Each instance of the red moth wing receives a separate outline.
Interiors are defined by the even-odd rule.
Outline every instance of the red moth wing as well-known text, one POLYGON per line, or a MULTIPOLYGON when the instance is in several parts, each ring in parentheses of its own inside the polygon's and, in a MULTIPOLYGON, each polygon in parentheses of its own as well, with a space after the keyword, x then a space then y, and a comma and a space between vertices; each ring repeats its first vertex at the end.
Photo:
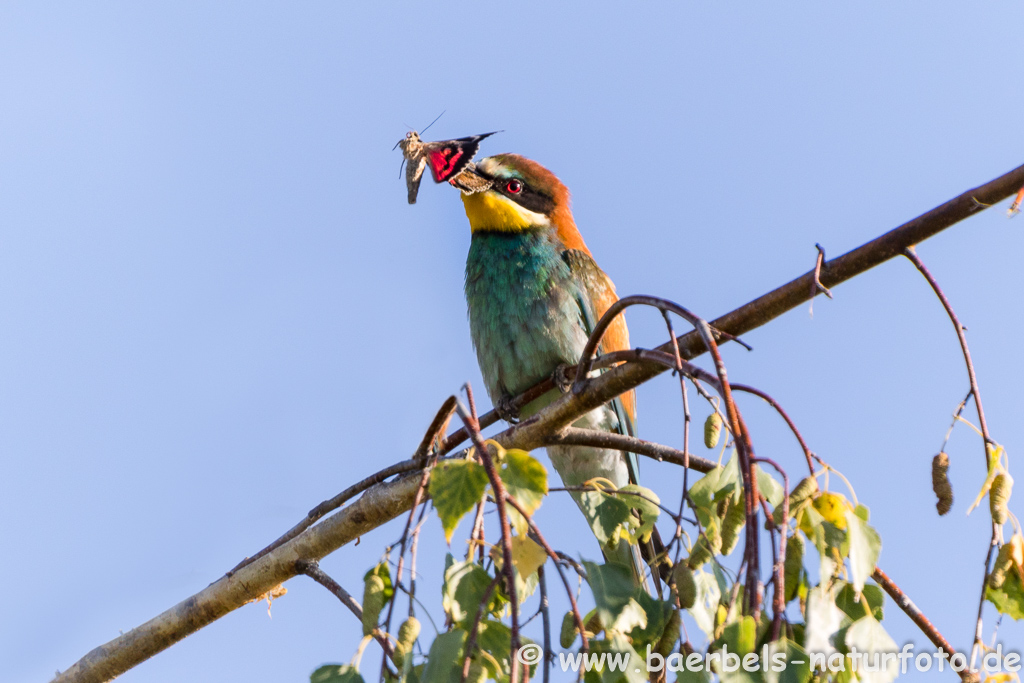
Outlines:
POLYGON ((449 180, 465 169, 480 147, 480 141, 495 133, 488 133, 480 135, 451 140, 428 143, 425 147, 425 151, 435 182, 439 183, 449 180))

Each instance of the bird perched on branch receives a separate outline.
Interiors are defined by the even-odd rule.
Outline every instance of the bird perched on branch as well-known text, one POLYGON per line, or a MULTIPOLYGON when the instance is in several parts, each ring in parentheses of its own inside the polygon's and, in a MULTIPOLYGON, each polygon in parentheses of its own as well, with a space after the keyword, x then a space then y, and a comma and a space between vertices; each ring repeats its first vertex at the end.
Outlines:
MULTIPOLYGON (((573 220, 568 189, 553 173, 531 160, 513 153, 484 158, 451 183, 463 190, 462 197, 472 233, 465 285, 472 338, 487 391, 500 416, 512 422, 517 417, 510 400, 534 385, 577 364, 593 327, 617 298, 613 283, 595 262, 573 220)), ((637 456, 614 450, 580 446, 549 446, 550 460, 568 488, 599 477, 609 480, 618 488, 637 481, 637 456)), ((635 393, 630 391, 578 419, 574 426, 635 435, 635 393)), ((638 584, 646 573, 636 548, 621 540, 616 548, 603 548, 608 560, 633 568, 638 584)), ((620 315, 605 332, 600 351, 606 353, 630 348, 626 322, 620 315)), ((536 412, 557 398, 557 389, 527 405, 522 412, 525 417, 536 412)), ((580 504, 580 493, 572 495, 580 504)))

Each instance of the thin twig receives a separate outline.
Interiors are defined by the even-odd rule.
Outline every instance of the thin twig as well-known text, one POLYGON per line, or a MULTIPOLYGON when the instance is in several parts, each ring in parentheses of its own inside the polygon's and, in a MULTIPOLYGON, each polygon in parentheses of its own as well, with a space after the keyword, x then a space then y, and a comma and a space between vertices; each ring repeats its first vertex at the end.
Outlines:
MULTIPOLYGON (((963 327, 951 304, 935 279, 911 246, 903 250, 903 255, 910 260, 924 277, 945 309, 953 326, 960 344, 979 421, 979 425, 983 438, 984 461, 986 472, 989 468, 989 446, 995 444, 990 435, 973 364, 963 327)), ((971 668, 973 669, 979 652, 983 645, 983 612, 990 561, 986 560, 986 571, 983 577, 974 639, 971 656, 971 668)), ((998 544, 1000 539, 1000 527, 993 519, 991 540, 988 554, 991 558, 992 548, 998 544)))
MULTIPOLYGON (((759 540, 756 503, 758 499, 757 483, 751 461, 754 451, 747 427, 734 402, 725 366, 718 348, 715 330, 704 320, 677 303, 658 297, 636 295, 620 299, 611 305, 595 326, 582 353, 572 388, 572 393, 578 395, 587 386, 594 356, 602 336, 614 319, 630 306, 642 305, 654 307, 662 311, 674 313, 693 325, 711 355, 718 379, 718 388, 726 409, 727 420, 736 439, 738 456, 746 506, 747 522, 744 553, 748 556, 748 575, 745 583, 746 601, 750 614, 756 621, 760 615, 759 540)), ((680 370, 681 360, 676 362, 674 368, 680 370)))
POLYGON ((816 243, 817 254, 815 266, 813 270, 813 278, 811 286, 809 314, 813 317, 813 307, 814 299, 818 293, 822 293, 832 300, 833 296, 831 291, 821 283, 820 276, 823 263, 825 259, 825 250, 820 244, 816 243))
POLYGON ((418 543, 421 528, 426 520, 426 513, 428 505, 424 503, 419 518, 412 534, 410 552, 410 577, 408 593, 409 597, 409 607, 408 616, 411 617, 415 616, 414 605, 416 598, 417 555, 418 543))
POLYGON ((945 452, 950 438, 957 423, 961 418, 962 413, 974 392, 972 388, 960 402, 954 413, 950 426, 946 433, 941 447, 939 452, 945 452))
POLYGON ((542 564, 538 569, 538 582, 540 594, 540 612, 542 616, 543 638, 543 644, 544 650, 542 679, 543 683, 549 683, 550 671, 553 662, 554 654, 551 645, 551 631, 550 608, 546 582, 545 570, 542 564))
POLYGON ((230 577, 241 569, 280 547, 298 536, 327 514, 335 510, 356 496, 374 486, 382 483, 392 476, 422 469, 422 461, 410 459, 389 466, 347 488, 332 498, 322 502, 310 511, 305 518, 276 540, 253 555, 244 559, 225 574, 230 577))
MULTIPOLYGON (((518 681, 519 661, 517 654, 520 648, 519 617, 519 604, 512 556, 511 531, 506 505, 507 492, 488 449, 481 436, 475 414, 468 413, 461 405, 456 405, 459 415, 470 434, 489 479, 494 495, 500 523, 503 564, 502 570, 506 578, 508 594, 510 599, 511 625, 510 677, 512 681, 518 681)), ((464 387, 471 406, 475 407, 471 388, 468 383, 464 387)))
MULTIPOLYGON (((395 587, 401 586, 404 572, 405 552, 410 533, 417 508, 425 496, 430 477, 431 467, 428 461, 422 473, 421 479, 408 515, 401 539, 396 571, 395 587)), ((390 633, 394 609, 396 601, 392 599, 389 604, 385 625, 385 632, 390 633)), ((434 437, 427 441, 428 447, 436 437, 436 431, 434 437)), ((383 673, 384 667, 382 662, 381 680, 383 681, 383 673)), ((424 457, 427 452, 424 448, 424 457)))
POLYGON ((811 476, 815 475, 815 469, 813 463, 814 456, 807 445, 799 430, 784 409, 770 395, 763 391, 747 385, 734 383, 732 387, 734 390, 752 394, 761 398, 774 408, 778 414, 782 417, 798 441, 800 446, 804 453, 811 476))
POLYGON ((686 387, 686 378, 683 372, 683 361, 680 353, 677 339, 672 324, 670 314, 666 311, 661 311, 672 344, 675 363, 675 371, 679 379, 684 419, 683 432, 683 453, 684 463, 683 482, 676 527, 675 537, 680 537, 682 520, 684 513, 688 490, 689 456, 690 458, 689 440, 691 416, 689 409, 688 394, 686 387))
POLYGON ((463 658, 463 665, 461 674, 460 683, 464 683, 468 676, 471 665, 471 660, 483 614, 485 613, 491 597, 500 580, 501 579, 497 576, 489 583, 482 596, 475 615, 474 621, 465 644, 463 658))
POLYGON ((586 634, 585 627, 574 593, 561 565, 562 560, 569 562, 581 576, 585 576, 583 569, 575 560, 553 550, 530 515, 515 498, 506 494, 507 502, 520 513, 527 522, 530 528, 531 536, 543 547, 549 558, 553 560, 566 591, 574 617, 577 628, 580 632, 583 652, 587 652, 589 648, 589 642, 586 634))
POLYGON ((455 396, 450 396, 443 404, 436 415, 411 459, 387 467, 351 486, 330 499, 324 501, 308 512, 306 517, 287 532, 255 554, 242 560, 226 574, 230 576, 240 569, 279 547, 296 537, 326 515, 342 506, 346 502, 373 486, 378 484, 395 475, 417 470, 422 468, 422 461, 431 446, 446 429, 454 408, 455 396))
MULTIPOLYGON (((297 572, 308 576, 334 594, 344 606, 348 608, 361 622, 363 617, 362 608, 358 601, 331 577, 324 572, 315 560, 296 560, 295 567, 297 572)), ((394 651, 385 634, 378 629, 374 629, 372 636, 379 643, 386 658, 391 660, 400 671, 401 667, 394 660, 394 651)))
POLYGON ((964 332, 964 328, 943 291, 928 269, 917 255, 913 247, 908 247, 904 252, 904 256, 910 260, 925 278, 944 307, 952 323, 959 340, 967 371, 972 394, 973 394, 979 421, 979 427, 982 432, 986 446, 984 460, 986 471, 989 468, 987 446, 996 444, 990 436, 982 404, 980 393, 972 360, 964 332))
MULTIPOLYGON (((786 609, 784 574, 784 563, 786 551, 787 539, 785 527, 778 529, 779 535, 778 553, 774 559, 774 565, 773 569, 774 579, 773 614, 772 641, 776 640, 780 637, 782 620, 786 609)), ((756 463, 762 462, 771 466, 782 476, 784 489, 783 508, 783 519, 788 521, 790 512, 789 489, 789 479, 785 471, 775 462, 767 458, 759 457, 752 460, 756 463)), ((772 519, 772 517, 766 513, 766 518, 772 519)))

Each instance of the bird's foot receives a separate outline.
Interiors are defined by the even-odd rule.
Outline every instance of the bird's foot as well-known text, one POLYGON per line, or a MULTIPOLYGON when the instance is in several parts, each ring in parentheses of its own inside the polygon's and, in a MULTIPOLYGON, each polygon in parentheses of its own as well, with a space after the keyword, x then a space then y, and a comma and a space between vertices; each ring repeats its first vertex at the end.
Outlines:
POLYGON ((520 412, 519 408, 514 405, 514 398, 511 396, 502 396, 496 403, 494 407, 495 411, 501 419, 511 424, 517 424, 519 421, 520 412))
POLYGON ((555 369, 552 375, 552 381, 562 394, 569 393, 573 384, 573 379, 570 379, 569 372, 571 369, 575 369, 576 366, 571 366, 565 363, 560 363, 555 369))

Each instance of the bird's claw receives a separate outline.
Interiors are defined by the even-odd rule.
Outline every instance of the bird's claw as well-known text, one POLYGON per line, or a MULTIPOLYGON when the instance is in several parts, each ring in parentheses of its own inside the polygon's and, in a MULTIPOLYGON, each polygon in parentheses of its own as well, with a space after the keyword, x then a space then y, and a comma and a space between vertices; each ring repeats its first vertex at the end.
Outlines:
POLYGON ((573 384, 573 380, 569 378, 568 371, 576 366, 571 366, 565 363, 560 363, 555 369, 552 375, 552 381, 562 394, 569 393, 573 384))
POLYGON ((515 406, 513 397, 509 396, 504 396, 499 398, 494 407, 495 411, 501 419, 511 424, 517 424, 519 421, 520 412, 519 408, 515 406))

